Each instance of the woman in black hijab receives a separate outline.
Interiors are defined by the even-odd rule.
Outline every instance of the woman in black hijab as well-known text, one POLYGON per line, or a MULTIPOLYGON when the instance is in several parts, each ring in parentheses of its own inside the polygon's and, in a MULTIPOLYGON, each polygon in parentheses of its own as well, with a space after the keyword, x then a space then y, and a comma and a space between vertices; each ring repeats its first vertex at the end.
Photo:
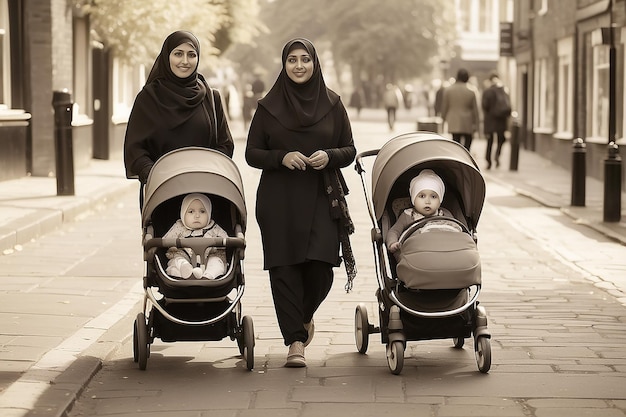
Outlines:
POLYGON ((282 69, 273 87, 259 103, 250 126, 245 155, 249 165, 262 170, 257 192, 256 215, 261 232, 264 254, 264 269, 268 270, 277 317, 285 345, 290 347, 285 367, 305 367, 304 349, 313 336, 313 315, 329 292, 333 282, 333 267, 339 266, 343 258, 348 276, 348 291, 356 272, 348 238, 353 229, 344 196, 348 191, 340 171, 354 160, 356 151, 346 110, 338 95, 326 87, 317 54, 312 42, 298 37, 287 43, 282 52, 282 69))
POLYGON ((155 161, 169 151, 183 147, 196 146, 214 149, 232 157, 234 145, 218 91, 210 88, 202 75, 197 72, 199 62, 200 48, 198 40, 191 32, 177 31, 167 37, 147 79, 146 84, 136 97, 127 126, 124 148, 124 156, 127 178, 138 178, 144 185, 155 161))

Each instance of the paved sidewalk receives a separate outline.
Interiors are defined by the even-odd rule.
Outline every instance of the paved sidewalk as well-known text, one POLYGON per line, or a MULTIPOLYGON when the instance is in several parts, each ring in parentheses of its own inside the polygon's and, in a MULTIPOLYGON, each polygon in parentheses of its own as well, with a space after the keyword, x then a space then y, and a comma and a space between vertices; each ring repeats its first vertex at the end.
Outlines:
MULTIPOLYGON (((131 190, 137 190, 137 182, 128 180, 124 176, 123 164, 118 160, 104 161, 94 160, 88 168, 77 170, 75 182, 76 196, 56 196, 56 178, 28 177, 11 181, 0 182, 0 256, 19 250, 21 246, 46 234, 66 223, 71 223, 107 200, 111 201, 131 190)), ((617 223, 602 223, 603 185, 601 181, 586 178, 586 207, 570 207, 571 173, 547 161, 537 154, 520 149, 518 171, 508 170, 510 149, 507 144, 504 150, 500 168, 482 172, 486 177, 530 197, 547 206, 559 208, 566 214, 616 240, 626 245, 626 193, 622 193, 622 221, 617 223)), ((83 358, 83 361, 76 361, 70 369, 69 373, 80 374, 81 378, 69 378, 73 384, 87 383, 89 379, 98 369, 99 363, 83 358)), ((482 167, 485 142, 477 138, 472 146, 472 152, 482 167)), ((237 147, 244 147, 243 130, 234 128, 233 133, 237 140, 237 147)), ((134 303, 137 298, 136 292, 121 301, 126 305, 134 303)), ((52 399, 50 403, 71 402, 73 398, 59 398, 52 399)), ((60 387, 65 381, 54 381, 60 387)), ((60 388, 54 394, 64 392, 60 388)), ((117 333, 129 330, 125 328, 117 333)))
POLYGON ((56 177, 30 177, 0 182, 0 253, 7 253, 40 236, 50 232, 65 223, 74 221, 104 202, 113 199, 125 190, 138 187, 137 182, 125 178, 123 163, 119 160, 92 160, 90 166, 76 170, 74 184, 75 196, 57 196, 56 177))

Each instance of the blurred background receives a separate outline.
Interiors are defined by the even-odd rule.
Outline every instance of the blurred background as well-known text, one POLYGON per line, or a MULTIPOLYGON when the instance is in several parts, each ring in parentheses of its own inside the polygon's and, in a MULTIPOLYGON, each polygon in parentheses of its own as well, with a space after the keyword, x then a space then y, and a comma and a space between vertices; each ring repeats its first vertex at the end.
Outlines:
POLYGON ((278 0, 0 0, 0 137, 4 150, 0 154, 0 181, 30 175, 55 176, 53 92, 66 91, 71 98, 74 162, 79 168, 94 159, 120 159, 128 114, 166 35, 181 28, 195 33, 202 43, 200 70, 214 87, 221 91, 234 131, 244 136, 257 101, 272 85, 281 67, 280 54, 284 43, 294 37, 306 37, 316 45, 328 86, 339 94, 356 117, 362 109, 382 109, 382 93, 390 83, 402 93, 402 116, 440 127, 435 108, 436 91, 453 81, 459 68, 467 68, 479 99, 489 74, 496 71, 509 90, 514 107, 511 130, 521 146, 540 153, 567 168, 571 162, 572 140, 581 137, 586 145, 588 175, 600 177, 608 143, 624 144, 624 55, 626 0, 326 0, 306 1, 278 0))

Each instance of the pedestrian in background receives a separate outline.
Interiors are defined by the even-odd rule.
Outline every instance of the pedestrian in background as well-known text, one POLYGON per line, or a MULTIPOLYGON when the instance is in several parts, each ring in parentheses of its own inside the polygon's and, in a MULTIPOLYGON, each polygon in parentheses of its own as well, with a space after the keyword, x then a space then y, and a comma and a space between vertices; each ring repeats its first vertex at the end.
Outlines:
POLYGON ((468 84, 469 74, 466 69, 462 68, 458 70, 455 83, 446 88, 443 93, 443 97, 441 115, 442 119, 447 123, 448 132, 452 134, 452 140, 462 144, 469 152, 474 132, 478 131, 479 122, 479 118, 476 89, 468 84))
POLYGON ((364 99, 362 90, 360 87, 356 87, 353 92, 351 96, 350 103, 350 107, 356 109, 357 115, 358 118, 359 116, 363 106, 364 99))
POLYGON ((348 166, 356 156, 351 127, 345 107, 337 94, 326 87, 317 53, 312 43, 304 38, 296 38, 285 44, 282 53, 282 69, 274 85, 260 102, 250 125, 245 156, 249 165, 262 170, 257 192, 256 217, 261 232, 265 270, 269 270, 271 289, 279 326, 285 343, 289 348, 285 367, 306 367, 304 349, 310 342, 314 333, 313 315, 329 293, 333 282, 333 268, 341 264, 340 248, 350 281, 356 272, 348 238, 353 229, 345 200, 347 190, 340 168, 348 166))
MULTIPOLYGON (((166 38, 149 74, 145 85, 136 98, 128 121, 124 146, 124 158, 127 178, 139 178, 142 185, 146 183, 150 170, 158 158, 171 151, 179 148, 195 146, 216 149, 232 158, 234 148, 234 144, 219 93, 216 89, 210 88, 204 77, 197 72, 200 55, 200 47, 198 39, 192 33, 185 31, 175 31, 166 38)), ((142 206, 143 190, 140 190, 140 202, 142 206)))
POLYGON ((394 129, 396 118, 396 113, 399 106, 402 101, 402 96, 401 92, 398 87, 393 84, 387 83, 385 91, 383 95, 383 105, 386 111, 387 115, 387 119, 390 131, 394 129))
POLYGON ((497 145, 495 153, 495 158, 496 168, 500 165, 500 157, 502 146, 506 140, 505 133, 507 131, 508 119, 511 114, 510 96, 506 88, 501 82, 497 73, 492 73, 489 78, 490 85, 483 93, 481 105, 484 113, 484 132, 487 139, 486 155, 487 169, 490 169, 492 165, 492 148, 495 135, 497 138, 497 145))

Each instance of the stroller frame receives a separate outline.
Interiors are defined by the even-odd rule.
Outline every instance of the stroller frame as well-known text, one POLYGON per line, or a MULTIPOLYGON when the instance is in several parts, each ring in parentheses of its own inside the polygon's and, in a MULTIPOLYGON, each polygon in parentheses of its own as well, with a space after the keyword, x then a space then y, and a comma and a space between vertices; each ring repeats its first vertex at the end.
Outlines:
MULTIPOLYGON (((371 237, 378 288, 376 292, 379 314, 379 327, 369 323, 367 308, 363 302, 358 305, 355 312, 355 338, 357 349, 362 355, 367 352, 370 334, 381 333, 381 343, 386 344, 387 361, 390 371, 397 375, 402 371, 406 341, 413 341, 452 338, 454 347, 463 348, 465 338, 473 336, 476 361, 480 372, 487 373, 491 366, 491 336, 487 328, 487 316, 484 307, 479 305, 478 299, 481 291, 481 282, 476 283, 465 288, 438 290, 408 290, 395 274, 395 258, 389 256, 384 241, 388 219, 389 199, 398 188, 397 184, 409 179, 422 169, 430 168, 442 173, 448 187, 442 206, 449 205, 457 223, 477 242, 476 226, 482 210, 485 192, 484 180, 475 161, 463 146, 451 140, 430 132, 411 132, 393 138, 381 148, 360 153, 356 156, 355 168, 360 176, 370 218, 372 222, 371 237), (363 159, 376 157, 372 170, 372 191, 370 196, 363 159), (470 189, 451 186, 450 182, 463 184, 470 189), (453 167, 446 171, 447 164, 453 167)), ((410 226, 416 229, 425 221, 410 226)))
POLYGON ((248 371, 254 368, 254 347, 255 341, 253 324, 251 316, 242 316, 241 300, 244 294, 245 284, 243 264, 245 245, 246 210, 242 182, 238 169, 231 159, 215 150, 192 147, 175 150, 165 155, 154 164, 143 194, 145 203, 142 208, 143 244, 146 269, 143 279, 144 294, 142 309, 135 319, 133 331, 133 358, 141 370, 145 370, 150 353, 150 346, 157 337, 165 342, 221 340, 227 336, 236 341, 248 371), (160 238, 178 217, 182 198, 192 192, 202 193, 212 198, 214 218, 230 233, 228 238, 160 238), (201 264, 206 264, 206 250, 212 247, 226 248, 228 262, 227 272, 216 279, 177 279, 169 276, 163 266, 166 261, 165 252, 172 247, 190 249, 201 264))

